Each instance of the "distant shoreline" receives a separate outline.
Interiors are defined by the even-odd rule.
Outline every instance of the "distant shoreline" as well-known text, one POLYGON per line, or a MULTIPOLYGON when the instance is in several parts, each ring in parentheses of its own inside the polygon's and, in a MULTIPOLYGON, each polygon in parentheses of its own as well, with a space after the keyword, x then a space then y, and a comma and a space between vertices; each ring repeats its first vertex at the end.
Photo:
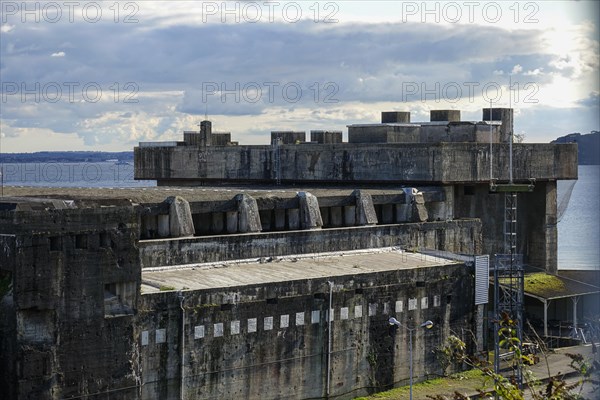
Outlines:
POLYGON ((46 162, 50 163, 70 163, 93 162, 111 162, 124 161, 133 162, 133 151, 117 152, 78 151, 66 151, 64 152, 58 151, 46 152, 20 153, 4 153, 0 155, 0 161, 5 164, 10 163, 42 163, 46 162))

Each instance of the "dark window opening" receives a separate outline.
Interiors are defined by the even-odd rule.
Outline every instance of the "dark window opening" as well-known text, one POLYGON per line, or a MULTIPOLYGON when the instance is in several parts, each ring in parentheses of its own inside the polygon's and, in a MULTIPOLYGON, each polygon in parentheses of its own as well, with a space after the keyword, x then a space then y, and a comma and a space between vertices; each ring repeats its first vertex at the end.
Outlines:
POLYGON ((266 300, 267 304, 276 304, 278 303, 278 299, 276 298, 267 298, 266 300))
POLYGON ((75 248, 78 249, 86 249, 88 246, 88 238, 86 234, 77 234, 79 235, 75 235, 75 248))
POLYGON ((467 185, 466 184, 463 188, 463 194, 466 195, 475 195, 475 186, 467 185))
POLYGON ((49 242, 50 250, 53 251, 58 251, 62 250, 62 242, 60 237, 51 237, 49 238, 49 242))

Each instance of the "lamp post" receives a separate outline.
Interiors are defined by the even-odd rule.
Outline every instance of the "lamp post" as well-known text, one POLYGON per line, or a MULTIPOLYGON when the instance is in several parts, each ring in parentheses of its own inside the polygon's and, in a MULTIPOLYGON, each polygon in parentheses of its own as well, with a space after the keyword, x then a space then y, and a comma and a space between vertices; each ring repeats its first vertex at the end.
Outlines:
MULTIPOLYGON (((410 400, 414 399, 413 398, 413 356, 412 343, 413 333, 417 328, 411 328, 402 324, 395 318, 391 317, 388 321, 390 325, 395 325, 404 328, 409 331, 409 357, 410 379, 409 390, 410 394, 409 395, 410 400)), ((428 320, 424 322, 418 327, 430 329, 433 327, 433 321, 428 320)))

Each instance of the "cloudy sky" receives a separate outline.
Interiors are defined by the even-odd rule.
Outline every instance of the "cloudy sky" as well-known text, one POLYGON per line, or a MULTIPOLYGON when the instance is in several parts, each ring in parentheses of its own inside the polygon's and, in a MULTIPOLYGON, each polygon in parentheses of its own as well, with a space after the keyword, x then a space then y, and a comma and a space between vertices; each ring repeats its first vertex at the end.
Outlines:
POLYGON ((481 107, 515 107, 515 132, 525 133, 527 142, 547 142, 566 133, 599 130, 599 2, 575 1, 500 2, 324 1, 290 2, 112 1, 0 1, 0 117, 3 153, 49 150, 129 150, 139 141, 181 140, 183 130, 194 130, 207 113, 215 131, 231 131, 233 139, 245 144, 268 144, 271 130, 346 129, 346 124, 379 122, 381 111, 412 111, 411 121, 427 121, 431 109, 460 109, 464 120, 481 120, 481 107))

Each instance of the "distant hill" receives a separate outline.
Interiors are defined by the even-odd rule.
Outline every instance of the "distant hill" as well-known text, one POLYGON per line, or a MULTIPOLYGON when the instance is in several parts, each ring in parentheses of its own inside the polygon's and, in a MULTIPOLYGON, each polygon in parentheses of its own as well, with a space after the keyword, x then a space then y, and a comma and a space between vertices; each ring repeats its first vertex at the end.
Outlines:
POLYGON ((589 134, 573 133, 560 137, 550 143, 578 143, 578 153, 579 165, 600 165, 600 132, 596 131, 593 131, 589 134))
POLYGON ((105 152, 83 151, 49 151, 47 152, 21 153, 9 153, 1 154, 0 157, 3 163, 22 163, 45 162, 101 162, 109 160, 133 161, 133 151, 119 152, 105 152))

